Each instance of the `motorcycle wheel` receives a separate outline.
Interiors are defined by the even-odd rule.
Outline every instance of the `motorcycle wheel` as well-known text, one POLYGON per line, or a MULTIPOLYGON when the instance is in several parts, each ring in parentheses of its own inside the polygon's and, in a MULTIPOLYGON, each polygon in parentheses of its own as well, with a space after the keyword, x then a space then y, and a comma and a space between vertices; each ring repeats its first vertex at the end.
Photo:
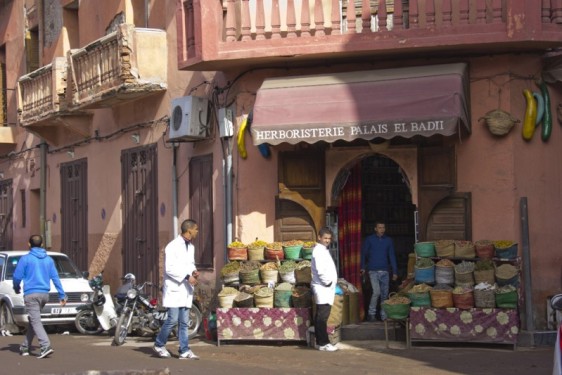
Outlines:
POLYGON ((197 305, 193 304, 190 310, 189 317, 188 332, 188 334, 189 340, 197 335, 202 323, 202 314, 200 310, 197 305))
POLYGON ((132 310, 128 309, 124 309, 122 313, 119 318, 118 322, 115 328, 115 331, 113 343, 118 346, 123 345, 126 339, 128 332, 128 327, 129 321, 133 312, 132 310))
POLYGON ((98 320, 94 311, 90 310, 81 310, 76 316, 75 320, 75 324, 76 328, 80 334, 89 335, 94 335, 99 334, 104 331, 98 320))

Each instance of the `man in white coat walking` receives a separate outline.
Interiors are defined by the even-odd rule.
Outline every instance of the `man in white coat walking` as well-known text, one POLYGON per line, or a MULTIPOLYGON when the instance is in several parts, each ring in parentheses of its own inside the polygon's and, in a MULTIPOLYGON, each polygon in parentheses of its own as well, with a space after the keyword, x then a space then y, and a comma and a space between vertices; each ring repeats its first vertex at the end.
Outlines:
POLYGON ((192 305, 194 288, 197 283, 198 272, 195 265, 194 254, 195 248, 191 242, 198 235, 198 224, 193 220, 188 219, 181 223, 181 234, 167 245, 165 249, 165 262, 163 296, 163 306, 168 308, 168 316, 155 341, 153 349, 161 358, 168 358, 172 356, 165 347, 170 333, 175 325, 179 324, 178 330, 179 348, 179 359, 200 359, 189 349, 188 335, 189 311, 192 305))
POLYGON ((335 293, 337 281, 337 272, 336 267, 328 249, 328 247, 331 242, 333 234, 329 227, 322 227, 318 233, 318 241, 312 253, 312 280, 311 285, 315 300, 316 306, 316 311, 314 323, 316 342, 319 350, 332 352, 339 349, 330 343, 327 328, 327 323, 335 297, 335 293))

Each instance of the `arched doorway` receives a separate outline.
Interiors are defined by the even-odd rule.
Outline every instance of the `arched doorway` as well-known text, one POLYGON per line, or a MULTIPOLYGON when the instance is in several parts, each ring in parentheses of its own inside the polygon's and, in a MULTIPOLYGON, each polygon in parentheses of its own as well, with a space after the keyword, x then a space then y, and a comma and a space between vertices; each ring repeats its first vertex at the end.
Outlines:
MULTIPOLYGON (((340 265, 341 275, 364 292, 363 306, 368 306, 371 292, 370 285, 362 283, 358 276, 360 264, 360 251, 363 238, 374 233, 374 224, 377 219, 383 219, 386 223, 387 233, 394 241, 396 255, 398 264, 399 280, 403 280, 407 275, 408 254, 412 252, 415 241, 415 207, 412 202, 412 196, 408 179, 398 164, 390 158, 379 154, 375 154, 359 160, 350 170, 341 173, 349 174, 339 196, 337 209, 338 217, 338 238, 341 261, 340 265)), ((390 288, 397 288, 397 283, 390 288)))

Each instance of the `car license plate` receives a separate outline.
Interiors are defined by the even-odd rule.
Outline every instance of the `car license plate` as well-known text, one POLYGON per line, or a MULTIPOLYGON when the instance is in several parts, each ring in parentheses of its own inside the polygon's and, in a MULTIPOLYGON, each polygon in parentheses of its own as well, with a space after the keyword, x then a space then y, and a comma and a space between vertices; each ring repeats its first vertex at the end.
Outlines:
POLYGON ((51 313, 55 315, 70 314, 76 314, 77 311, 76 308, 72 307, 67 307, 69 308, 64 307, 66 308, 53 308, 51 309, 51 313))

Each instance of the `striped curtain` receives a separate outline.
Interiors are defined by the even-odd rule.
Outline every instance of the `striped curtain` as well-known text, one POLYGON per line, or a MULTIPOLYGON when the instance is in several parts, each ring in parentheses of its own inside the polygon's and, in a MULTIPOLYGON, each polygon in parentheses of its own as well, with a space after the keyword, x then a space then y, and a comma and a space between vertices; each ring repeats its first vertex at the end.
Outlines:
POLYGON ((361 232, 362 208, 361 177, 361 165, 359 162, 351 171, 351 173, 339 197, 338 222, 338 240, 342 270, 342 276, 359 290, 359 307, 360 319, 364 320, 364 313, 363 298, 360 268, 361 232))

